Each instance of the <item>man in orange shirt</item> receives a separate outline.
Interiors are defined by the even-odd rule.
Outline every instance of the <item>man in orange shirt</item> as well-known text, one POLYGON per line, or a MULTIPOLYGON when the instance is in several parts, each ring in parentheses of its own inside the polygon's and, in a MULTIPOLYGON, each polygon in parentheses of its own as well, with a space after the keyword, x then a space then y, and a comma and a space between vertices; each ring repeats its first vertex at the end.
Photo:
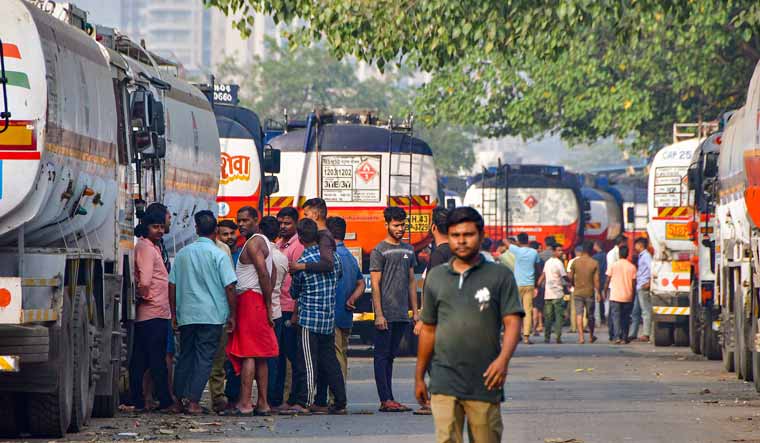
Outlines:
POLYGON ((615 330, 614 332, 615 344, 629 343, 628 335, 631 318, 631 314, 633 307, 635 282, 636 278, 636 267, 628 260, 629 250, 628 246, 619 246, 619 260, 612 265, 608 267, 606 274, 608 278, 605 287, 605 294, 609 289, 610 299, 610 308, 615 330))

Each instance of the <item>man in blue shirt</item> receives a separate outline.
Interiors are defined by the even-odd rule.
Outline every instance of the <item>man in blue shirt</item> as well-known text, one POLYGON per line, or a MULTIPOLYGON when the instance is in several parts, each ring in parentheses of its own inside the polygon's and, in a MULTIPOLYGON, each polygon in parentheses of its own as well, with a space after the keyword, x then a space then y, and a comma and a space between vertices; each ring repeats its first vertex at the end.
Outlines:
MULTIPOLYGON (((292 275, 291 296, 297 301, 298 323, 301 327, 298 336, 298 351, 294 367, 295 391, 296 404, 292 408, 281 410, 279 414, 294 415, 309 414, 315 400, 317 374, 324 377, 335 398, 334 406, 328 409, 329 413, 337 415, 347 415, 345 383, 335 352, 335 295, 337 282, 342 275, 340 260, 335 253, 333 260, 333 272, 313 272, 301 270, 292 275)), ((320 247, 317 242, 319 237, 317 223, 310 219, 303 219, 298 222, 297 231, 299 238, 305 249, 298 263, 303 265, 320 262, 320 247)), ((327 405, 326 399, 317 399, 316 412, 322 412, 327 405)))
POLYGON ((652 323, 652 305, 650 288, 652 257, 648 250, 648 239, 642 237, 637 239, 634 244, 634 248, 638 255, 638 262, 636 278, 636 301, 632 315, 632 327, 629 339, 636 339, 640 323, 640 317, 643 321, 643 330, 641 336, 637 339, 642 342, 648 342, 650 338, 652 323))
MULTIPOLYGON (((327 228, 336 240, 336 253, 341 263, 342 275, 337 282, 335 294, 335 351, 344 380, 347 384, 348 376, 347 368, 348 360, 348 343, 353 323, 353 315, 351 311, 355 308, 355 302, 361 297, 365 290, 365 281, 355 258, 344 244, 345 235, 347 227, 345 220, 340 217, 329 217, 326 222, 327 228)), ((317 380, 317 404, 327 404, 327 384, 324 377, 317 380)), ((311 408, 318 413, 328 411, 323 407, 316 406, 311 408)))
POLYGON ((530 337, 532 325, 533 298, 537 295, 536 282, 536 268, 542 263, 536 250, 530 247, 528 234, 523 232, 519 234, 517 238, 519 246, 509 244, 509 250, 515 257, 515 270, 514 272, 522 305, 525 312, 522 329, 523 339, 523 343, 527 344, 531 344, 530 337))
POLYGON ((235 329, 236 300, 235 287, 237 279, 229 257, 216 246, 217 221, 212 211, 204 210, 195 214, 196 231, 199 237, 195 242, 181 249, 175 258, 169 277, 169 294, 172 317, 179 328, 180 338, 180 353, 174 376, 174 390, 177 400, 171 412, 183 412, 182 400, 190 401, 185 412, 192 414, 203 414, 199 401, 210 375, 214 356, 219 346, 224 324, 228 324, 228 332, 235 329))

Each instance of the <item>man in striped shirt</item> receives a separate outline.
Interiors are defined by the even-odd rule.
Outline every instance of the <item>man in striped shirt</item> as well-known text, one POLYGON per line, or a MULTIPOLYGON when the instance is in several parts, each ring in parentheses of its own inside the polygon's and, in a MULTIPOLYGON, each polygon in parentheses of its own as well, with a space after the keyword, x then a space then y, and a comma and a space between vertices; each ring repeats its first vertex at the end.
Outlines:
MULTIPOLYGON (((294 369, 296 405, 279 413, 284 414, 309 414, 315 399, 317 374, 323 375, 335 399, 333 407, 329 409, 329 414, 346 415, 346 391, 343 377, 334 346, 335 293, 337 281, 342 275, 339 257, 333 256, 333 272, 321 272, 299 271, 293 275, 290 291, 292 296, 298 303, 298 323, 301 327, 298 339, 298 352, 294 369)), ((318 243, 318 228, 315 221, 308 219, 303 219, 298 222, 297 231, 299 240, 305 248, 302 256, 297 262, 305 265, 320 262, 320 247, 318 243)), ((328 405, 320 404, 314 409, 321 410, 328 405)))

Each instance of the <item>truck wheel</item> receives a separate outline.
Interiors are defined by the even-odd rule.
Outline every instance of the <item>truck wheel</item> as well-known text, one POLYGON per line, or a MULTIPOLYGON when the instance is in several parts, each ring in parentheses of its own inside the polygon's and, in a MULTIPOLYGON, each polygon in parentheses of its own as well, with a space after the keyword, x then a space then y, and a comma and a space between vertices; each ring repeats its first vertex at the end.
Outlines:
MULTIPOLYGON (((754 383, 754 386, 757 392, 760 392, 760 352, 757 352, 755 342, 750 343, 750 351, 748 351, 750 355, 750 361, 752 368, 752 375, 754 383)), ((753 314, 752 319, 752 326, 751 330, 753 338, 757 336, 758 328, 758 320, 753 314)))
POLYGON ((660 347, 665 347, 673 345, 673 333, 670 324, 654 321, 653 327, 654 331, 654 338, 653 342, 655 346, 660 347))
POLYGON ((753 377, 751 356, 747 344, 747 334, 751 325, 747 325, 747 320, 744 316, 744 306, 740 296, 735 296, 735 319, 734 330, 736 335, 735 346, 735 362, 737 377, 742 380, 751 381, 753 377))
POLYGON ((19 432, 19 417, 17 413, 19 405, 13 393, 4 393, 0 395, 0 437, 12 438, 17 436, 19 432))
POLYGON ((702 332, 700 336, 701 342, 701 349, 704 356, 709 360, 720 360, 722 357, 722 350, 719 341, 719 333, 713 330, 712 324, 713 322, 712 308, 707 307, 701 310, 702 318, 701 322, 702 326, 702 332))
POLYGON ((89 421, 93 408, 95 389, 95 382, 92 376, 92 351, 93 343, 88 314, 86 291, 84 287, 78 287, 75 296, 73 314, 73 333, 74 341, 72 346, 74 355, 74 394, 72 418, 69 428, 69 432, 80 432, 89 421))
POLYGON ((701 337, 703 330, 706 326, 701 324, 702 314, 703 309, 697 301, 698 294, 696 288, 692 288, 690 299, 689 331, 689 344, 692 352, 698 355, 702 354, 703 350, 701 346, 702 342, 701 337))
POLYGON ((111 395, 100 395, 95 397, 92 416, 100 418, 110 418, 114 417, 118 408, 120 399, 119 384, 119 378, 120 362, 116 361, 111 364, 110 378, 111 384, 111 395))
POLYGON ((74 366, 71 345, 73 339, 71 301, 69 295, 63 294, 63 307, 60 326, 51 327, 50 334, 51 343, 50 350, 56 357, 50 361, 58 368, 57 388, 55 392, 46 394, 32 393, 27 396, 26 411, 30 433, 37 436, 47 436, 57 438, 63 437, 70 425, 73 406, 73 378, 74 366))
POLYGON ((688 325, 673 325, 673 330, 674 342, 675 346, 683 347, 690 346, 690 331, 688 325))

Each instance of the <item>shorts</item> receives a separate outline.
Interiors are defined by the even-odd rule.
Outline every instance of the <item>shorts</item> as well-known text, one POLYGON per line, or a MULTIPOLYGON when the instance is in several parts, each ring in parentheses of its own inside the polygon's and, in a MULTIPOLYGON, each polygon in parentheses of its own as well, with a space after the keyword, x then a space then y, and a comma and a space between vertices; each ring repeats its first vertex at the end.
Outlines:
POLYGON ((172 326, 172 322, 170 319, 169 324, 167 337, 167 341, 166 354, 176 354, 176 347, 175 336, 174 331, 172 326))
POLYGON ((595 297, 591 296, 587 297, 578 296, 574 296, 575 315, 583 315, 585 307, 588 319, 592 319, 594 318, 596 302, 595 301, 595 297))

